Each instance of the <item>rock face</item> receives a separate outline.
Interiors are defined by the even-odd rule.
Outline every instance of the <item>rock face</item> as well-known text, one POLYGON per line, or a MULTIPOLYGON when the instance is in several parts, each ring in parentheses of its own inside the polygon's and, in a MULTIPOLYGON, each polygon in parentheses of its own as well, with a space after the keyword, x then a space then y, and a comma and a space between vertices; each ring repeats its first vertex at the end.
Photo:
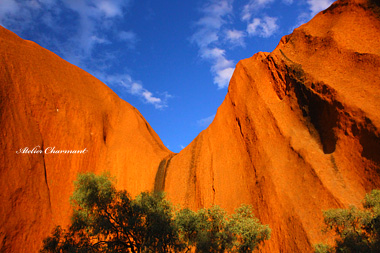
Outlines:
POLYGON ((283 39, 272 53, 260 53, 239 62, 231 80, 228 93, 212 124, 179 154, 174 154, 165 148, 160 139, 136 109, 120 99, 108 88, 92 76, 32 42, 23 40, 0 26, 0 130, 1 134, 0 143, 0 252, 35 252, 41 247, 42 241, 56 224, 67 225, 70 214, 69 198, 73 189, 72 183, 78 172, 91 171, 98 173, 106 169, 117 178, 118 187, 127 189, 133 195, 145 190, 165 190, 172 201, 195 209, 216 204, 230 211, 244 203, 253 205, 258 218, 272 228, 272 239, 261 248, 261 252, 310 252, 314 243, 326 240, 322 232, 322 209, 359 205, 365 193, 380 186, 380 10, 376 1, 354 0, 341 0, 283 39), (87 154, 16 154, 24 147, 42 149, 55 146, 58 150, 89 150, 87 154))
POLYGON ((216 204, 231 211, 242 203, 252 204, 260 220, 272 227, 272 239, 262 248, 262 252, 312 252, 312 244, 327 240, 321 232, 323 227, 322 210, 331 208, 346 207, 351 204, 360 206, 365 193, 380 186, 380 16, 379 7, 370 1, 337 1, 327 10, 317 15, 313 20, 297 29, 291 35, 283 37, 277 48, 271 53, 259 53, 238 63, 230 83, 228 94, 220 107, 212 124, 179 154, 173 157, 165 170, 165 184, 163 188, 173 201, 195 208, 216 204))
POLYGON ((162 159, 171 154, 138 111, 120 98, 105 85, 92 76, 32 42, 23 40, 0 26, 0 111, 1 115, 0 128, 0 190, 0 252, 37 252, 42 244, 42 238, 47 236, 55 225, 68 223, 71 209, 69 202, 73 189, 73 182, 79 172, 92 171, 98 173, 107 169, 116 178, 120 188, 127 188, 133 195, 145 190, 153 190, 157 169, 162 159), (87 154, 15 154, 24 147, 43 149, 54 146, 56 150, 88 150, 87 154))

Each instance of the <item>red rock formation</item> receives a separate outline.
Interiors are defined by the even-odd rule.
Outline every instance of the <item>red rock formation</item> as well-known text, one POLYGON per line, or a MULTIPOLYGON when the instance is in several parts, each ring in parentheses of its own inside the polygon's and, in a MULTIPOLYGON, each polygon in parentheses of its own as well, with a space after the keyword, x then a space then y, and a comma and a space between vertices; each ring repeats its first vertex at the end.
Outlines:
POLYGON ((72 183, 78 172, 108 170, 118 179, 118 186, 135 194, 144 190, 165 190, 174 202, 195 208, 217 204, 231 211, 242 203, 253 204, 258 217, 272 228, 272 239, 260 249, 264 252, 311 252, 312 244, 327 239, 321 234, 323 209, 358 205, 366 192, 380 186, 380 88, 380 8, 374 1, 356 0, 341 0, 283 39, 272 53, 259 53, 238 63, 230 84, 228 93, 212 124, 181 152, 175 155, 166 149, 158 137, 135 108, 120 99, 108 88, 95 78, 32 42, 23 40, 7 30, 0 28, 0 110, 1 114, 0 197, 0 252, 36 252, 55 224, 67 224, 70 213, 69 198, 73 189, 72 183), (36 146, 43 148, 54 146, 58 149, 89 149, 88 154, 15 154, 20 148, 36 146))
POLYGON ((90 171, 97 172, 107 170, 116 177, 119 187, 128 189, 133 195, 145 190, 153 190, 158 165, 163 158, 171 154, 138 111, 120 98, 105 85, 92 76, 32 42, 23 40, 0 26, 0 110, 1 114, 0 135, 0 252, 37 252, 42 244, 42 238, 47 236, 55 225, 66 224, 69 220, 71 207, 68 201, 73 189, 73 184, 78 172, 90 171), (22 148, 28 147, 32 149, 37 146, 41 149, 54 146, 60 150, 88 150, 87 154, 15 154, 22 148))
POLYGON ((180 153, 172 158, 167 168, 164 189, 172 200, 194 208, 216 204, 231 210, 243 203, 253 204, 259 219, 272 227, 272 239, 262 248, 262 252, 311 252, 313 244, 327 239, 323 234, 322 209, 345 207, 351 204, 360 206, 360 201, 369 190, 380 187, 380 31, 379 6, 363 1, 346 1, 337 1, 327 10, 317 15, 313 20, 297 29, 290 35, 283 38, 277 48, 271 53, 259 53, 238 63, 230 84, 228 93, 217 113, 213 123, 180 153))

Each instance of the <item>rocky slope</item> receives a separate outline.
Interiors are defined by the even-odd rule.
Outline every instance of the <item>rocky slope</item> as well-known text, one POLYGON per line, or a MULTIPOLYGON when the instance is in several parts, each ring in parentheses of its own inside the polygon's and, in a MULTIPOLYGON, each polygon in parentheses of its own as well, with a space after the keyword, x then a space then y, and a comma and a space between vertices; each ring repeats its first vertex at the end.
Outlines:
POLYGON ((42 243, 41 239, 51 232, 53 226, 68 223, 70 214, 69 198, 73 189, 73 182, 78 172, 91 171, 98 173, 107 169, 116 178, 120 188, 127 188, 133 195, 145 190, 153 190, 158 165, 163 158, 171 154, 138 111, 120 98, 105 85, 92 76, 32 42, 23 40, 0 26, 0 118, 0 204, 0 252, 37 252, 42 243), (24 147, 43 149, 54 146, 56 150, 88 150, 87 154, 16 154, 24 147))
POLYGON ((259 53, 238 63, 230 84, 228 93, 217 113, 213 123, 180 153, 172 158, 168 166, 163 169, 165 177, 164 189, 174 201, 195 208, 217 204, 230 210, 244 203, 253 204, 258 217, 272 228, 272 239, 262 248, 262 252, 310 252, 314 243, 327 240, 321 232, 323 226, 321 210, 339 207, 346 207, 351 204, 358 205, 366 192, 380 186, 380 32, 379 7, 365 1, 346 1, 338 1, 307 24, 295 30, 291 35, 283 37, 277 48, 271 53, 259 53))
POLYGON ((259 53, 238 63, 230 84, 228 93, 212 124, 179 154, 174 154, 165 148, 159 138, 136 109, 120 99, 108 88, 95 78, 32 42, 23 40, 0 26, 0 146, 0 252, 37 252, 43 239, 56 224, 67 224, 70 213, 69 198, 73 189, 72 183, 78 172, 108 170, 118 179, 118 187, 125 188, 133 194, 146 190, 165 190, 173 201, 195 209, 216 204, 231 211, 242 203, 252 204, 258 217, 272 228, 272 239, 261 248, 261 252, 310 252, 314 243, 328 239, 321 233, 323 209, 358 205, 366 192, 380 186, 380 42, 380 8, 375 1, 355 0, 340 0, 309 22, 283 38, 273 53, 259 53), (54 146, 58 149, 88 149, 87 154, 16 154, 20 148, 37 146, 44 148, 54 146))

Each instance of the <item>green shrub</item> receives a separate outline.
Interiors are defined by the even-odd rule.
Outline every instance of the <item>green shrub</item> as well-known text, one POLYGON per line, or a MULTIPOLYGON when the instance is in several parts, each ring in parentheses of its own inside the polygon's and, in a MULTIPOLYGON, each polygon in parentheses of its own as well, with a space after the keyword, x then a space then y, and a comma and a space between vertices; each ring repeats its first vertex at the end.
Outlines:
POLYGON ((332 209, 324 212, 324 223, 325 221, 327 231, 332 231, 336 234, 335 245, 331 247, 321 244, 315 245, 315 252, 331 252, 362 253, 380 252, 380 190, 373 190, 371 193, 366 195, 363 204, 364 210, 361 210, 355 207, 351 207, 348 209, 332 209))
POLYGON ((73 208, 72 224, 65 230, 59 226, 55 228, 52 234, 44 240, 42 252, 187 252, 193 249, 197 252, 251 252, 261 243, 270 238, 270 230, 268 226, 261 225, 258 219, 254 217, 251 207, 243 206, 236 210, 235 214, 229 215, 217 205, 207 209, 202 209, 197 212, 187 209, 180 209, 175 211, 171 203, 165 199, 164 193, 158 192, 143 192, 133 200, 126 191, 117 191, 108 173, 98 176, 91 173, 78 175, 71 201, 73 208))

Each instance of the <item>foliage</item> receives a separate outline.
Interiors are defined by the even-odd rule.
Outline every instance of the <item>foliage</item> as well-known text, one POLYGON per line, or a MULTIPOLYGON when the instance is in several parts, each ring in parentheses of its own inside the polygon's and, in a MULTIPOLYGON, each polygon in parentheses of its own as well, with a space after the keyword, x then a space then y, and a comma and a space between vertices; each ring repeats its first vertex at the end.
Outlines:
POLYGON ((178 213, 176 220, 182 235, 183 233, 186 237, 191 239, 187 244, 196 247, 197 252, 223 252, 227 249, 231 248, 232 239, 230 235, 227 231, 226 225, 227 223, 225 211, 216 205, 208 209, 202 209, 197 212, 194 212, 187 209, 178 213))
POLYGON ((237 241, 234 246, 236 247, 238 252, 249 252, 254 250, 258 245, 260 243, 270 238, 271 229, 266 225, 261 225, 259 220, 253 215, 251 206, 243 205, 235 211, 228 225, 230 231, 237 237, 237 241))
POLYGON ((261 243, 270 238, 270 228, 266 225, 262 225, 257 218, 254 217, 251 206, 244 205, 234 211, 236 212, 230 216, 218 206, 214 206, 208 209, 202 209, 197 212, 192 211, 188 209, 183 209, 177 213, 176 220, 180 232, 181 238, 188 247, 188 251, 191 247, 195 247, 196 252, 252 252, 261 243))
POLYGON ((314 247, 315 253, 330 253, 334 252, 334 248, 329 245, 323 244, 322 243, 314 245, 314 247))
POLYGON ((55 228, 52 234, 44 240, 42 252, 187 252, 193 249, 197 252, 249 252, 253 250, 262 242, 270 237, 270 230, 268 226, 263 226, 253 215, 250 206, 243 206, 230 216, 219 207, 215 206, 208 209, 202 209, 197 212, 187 209, 180 209, 175 211, 171 203, 165 199, 164 194, 159 192, 149 193, 145 192, 132 199, 126 191, 117 191, 110 176, 106 174, 99 176, 90 173, 78 175, 71 201, 73 208, 72 222, 66 231, 59 226, 55 228))
POLYGON ((315 252, 346 252, 348 253, 353 252, 358 253, 363 252, 380 252, 380 190, 373 190, 371 193, 366 195, 363 204, 364 210, 361 210, 355 207, 351 207, 348 209, 333 209, 324 212, 324 220, 328 231, 333 231, 336 235, 335 245, 332 247, 322 244, 315 245, 315 252))

